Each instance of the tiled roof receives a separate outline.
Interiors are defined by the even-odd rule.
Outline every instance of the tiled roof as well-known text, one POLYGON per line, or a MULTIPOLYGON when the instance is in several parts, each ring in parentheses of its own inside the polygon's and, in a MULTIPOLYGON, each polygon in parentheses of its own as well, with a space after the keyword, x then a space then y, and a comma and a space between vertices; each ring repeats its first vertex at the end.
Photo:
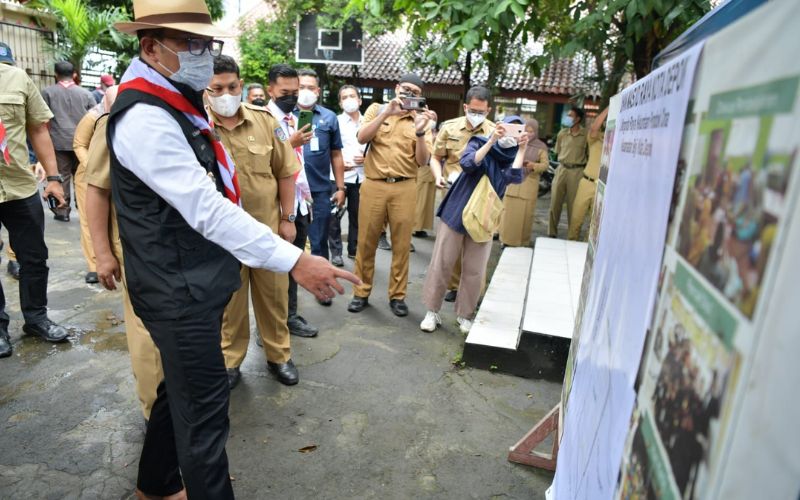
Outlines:
MULTIPOLYGON (((503 90, 570 96, 580 93, 597 94, 597 85, 589 80, 594 71, 592 62, 587 58, 578 58, 558 60, 542 70, 538 78, 522 62, 510 62, 505 75, 500 79, 499 87, 503 90)), ((420 68, 413 68, 404 49, 408 44, 408 35, 404 33, 391 33, 366 39, 365 44, 364 64, 357 68, 359 78, 395 82, 403 74, 413 69, 426 83, 461 86, 462 82, 460 71, 455 66, 443 71, 431 65, 420 68)), ((341 78, 355 78, 352 64, 328 64, 328 74, 341 78)), ((487 73, 485 66, 473 63, 473 67, 478 67, 472 76, 472 84, 486 83, 487 73)))

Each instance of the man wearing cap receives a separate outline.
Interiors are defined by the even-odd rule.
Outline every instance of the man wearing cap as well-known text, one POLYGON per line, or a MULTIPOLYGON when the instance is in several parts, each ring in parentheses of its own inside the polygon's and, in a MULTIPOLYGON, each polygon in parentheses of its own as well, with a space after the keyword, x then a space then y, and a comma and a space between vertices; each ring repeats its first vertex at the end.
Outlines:
POLYGON ((56 159, 59 173, 62 177, 65 196, 66 206, 56 210, 55 219, 64 222, 70 221, 70 206, 72 195, 71 182, 78 168, 79 162, 73 148, 73 139, 77 125, 89 109, 97 105, 95 100, 89 91, 77 85, 74 80, 75 72, 72 64, 65 61, 55 63, 55 71, 57 82, 43 90, 42 96, 54 115, 50 125, 50 133, 56 153, 56 159))
POLYGON ((100 84, 93 92, 92 90, 92 95, 95 99, 98 105, 101 102, 108 88, 117 85, 112 75, 105 74, 100 77, 100 84))
MULTIPOLYGON (((0 43, 0 80, 3 84, 0 90, 0 225, 5 226, 9 234, 9 243, 16 251, 20 269, 19 293, 21 310, 25 321, 23 331, 28 334, 35 334, 50 342, 60 342, 67 339, 68 333, 66 329, 52 322, 47 315, 48 250, 44 238, 44 212, 38 194, 38 182, 30 168, 26 135, 47 174, 47 182, 43 195, 45 199, 51 196, 55 198, 59 206, 66 206, 64 195, 57 169, 55 155, 47 124, 53 116, 33 82, 24 71, 13 66, 14 58, 8 45, 0 43)), ((10 356, 12 348, 8 331, 9 317, 5 310, 5 297, 0 283, 0 358, 10 356)))
POLYGON ((573 205, 588 157, 587 133, 583 125, 584 111, 576 106, 572 106, 567 115, 562 121, 563 127, 557 136, 555 150, 560 165, 553 181, 551 191, 551 202, 549 214, 549 237, 558 239, 558 228, 564 203, 567 205, 567 218, 568 224, 572 214, 573 205))
POLYGON ((432 137, 428 124, 434 115, 427 108, 421 111, 403 110, 403 98, 421 96, 424 83, 416 74, 410 73, 402 76, 395 89, 396 97, 385 105, 374 103, 367 110, 357 136, 360 144, 369 144, 364 164, 366 178, 361 188, 360 197, 358 242, 355 265, 355 274, 364 282, 359 286, 354 287, 354 295, 348 307, 349 312, 360 312, 367 306, 373 283, 376 247, 385 223, 388 218, 392 241, 392 261, 389 280, 389 306, 396 316, 405 316, 409 313, 405 301, 409 267, 409 256, 416 206, 416 178, 419 168, 428 164, 430 156, 432 137))
POLYGON ((325 259, 308 255, 281 238, 240 208, 240 191, 234 165, 205 113, 202 96, 213 76, 214 57, 221 55, 222 43, 212 37, 225 34, 213 26, 205 1, 199 0, 166 3, 153 0, 133 0, 134 22, 116 24, 117 30, 138 35, 140 50, 123 77, 119 93, 107 122, 112 192, 123 248, 126 279, 134 312, 143 320, 161 354, 164 376, 151 411, 139 464, 137 495, 141 498, 170 496, 209 499, 234 498, 225 449, 228 431, 229 390, 221 344, 220 330, 224 307, 240 285, 238 260, 247 266, 291 273, 295 280, 320 299, 344 292, 337 277, 358 283, 357 277, 331 266, 325 259))

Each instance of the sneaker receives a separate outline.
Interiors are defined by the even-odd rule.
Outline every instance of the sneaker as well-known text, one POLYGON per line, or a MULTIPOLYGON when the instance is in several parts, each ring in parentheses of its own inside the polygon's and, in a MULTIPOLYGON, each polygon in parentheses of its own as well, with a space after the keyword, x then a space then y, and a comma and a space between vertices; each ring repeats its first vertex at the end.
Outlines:
POLYGON ((344 263, 341 255, 333 255, 331 258, 331 264, 337 267, 343 267, 344 263))
POLYGON ((427 332, 431 332, 435 331, 438 326, 441 325, 441 321, 440 317, 436 312, 432 311, 427 311, 426 315, 420 324, 420 330, 427 332))
POLYGON ((461 332, 466 335, 467 334, 468 334, 472 326, 472 321, 466 318, 460 317, 457 318, 457 323, 461 332))
POLYGON ((378 248, 382 250, 391 250, 392 248, 387 238, 386 233, 382 233, 379 240, 378 244, 378 248))

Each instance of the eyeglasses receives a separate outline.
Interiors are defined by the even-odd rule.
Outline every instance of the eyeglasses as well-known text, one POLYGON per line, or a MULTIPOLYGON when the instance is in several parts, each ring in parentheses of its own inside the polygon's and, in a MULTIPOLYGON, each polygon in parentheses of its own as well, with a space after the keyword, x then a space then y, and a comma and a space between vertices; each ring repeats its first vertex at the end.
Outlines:
POLYGON ((488 114, 486 111, 481 111, 470 109, 468 107, 467 112, 471 114, 480 115, 484 116, 488 114))
POLYGON ((400 89, 404 92, 412 95, 416 97, 417 97, 421 96, 422 92, 408 87, 406 86, 400 85, 400 89))
POLYGON ((223 48, 224 42, 220 40, 211 39, 211 40, 201 38, 181 37, 175 37, 165 36, 164 38, 175 40, 183 41, 187 42, 188 50, 192 55, 199 56, 203 54, 207 49, 214 58, 220 56, 223 48))

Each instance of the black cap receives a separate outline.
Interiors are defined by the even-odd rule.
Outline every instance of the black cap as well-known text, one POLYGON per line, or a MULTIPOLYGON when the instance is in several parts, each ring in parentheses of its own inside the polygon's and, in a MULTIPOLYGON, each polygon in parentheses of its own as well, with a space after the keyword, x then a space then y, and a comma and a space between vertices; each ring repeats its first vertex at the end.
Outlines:
POLYGON ((422 79, 418 75, 414 73, 407 73, 402 75, 398 82, 399 84, 406 83, 410 83, 422 89, 424 87, 424 83, 422 79))
POLYGON ((0 41, 0 63, 12 65, 15 65, 15 61, 10 47, 6 44, 0 41))

